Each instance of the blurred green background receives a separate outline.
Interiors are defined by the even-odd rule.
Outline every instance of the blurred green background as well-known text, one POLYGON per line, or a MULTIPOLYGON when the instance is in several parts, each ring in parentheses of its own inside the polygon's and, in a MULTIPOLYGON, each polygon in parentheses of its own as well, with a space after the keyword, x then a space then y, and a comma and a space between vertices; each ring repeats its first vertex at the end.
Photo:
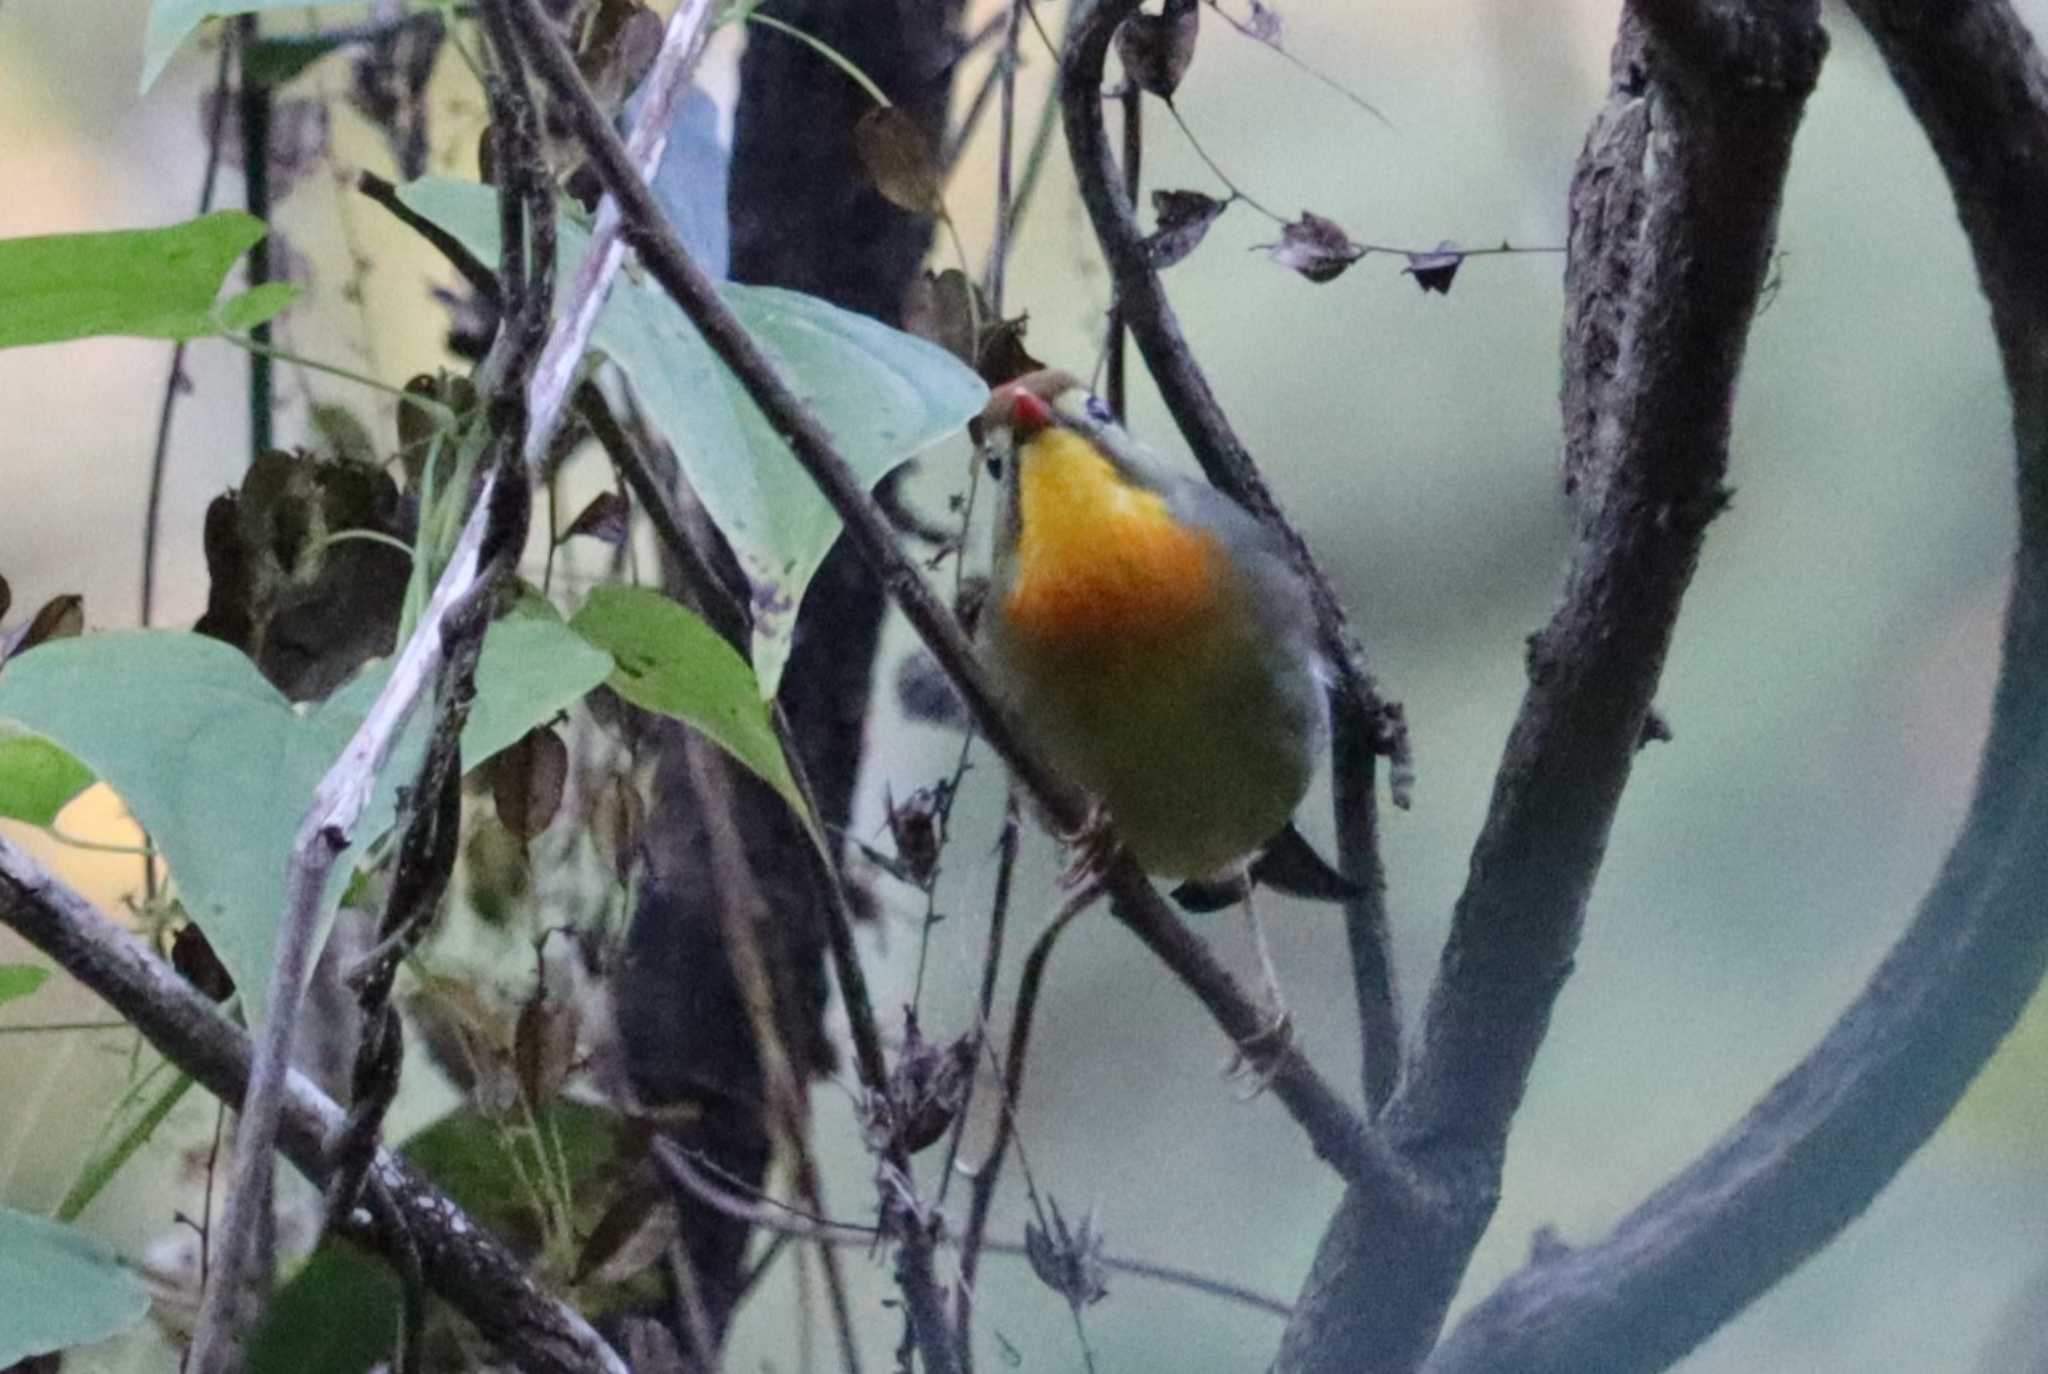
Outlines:
MULTIPOLYGON (((1511 1143, 1504 1200, 1458 1301, 1468 1304, 1521 1262, 1539 1225, 1588 1241, 1717 1135, 1818 1037, 1909 918, 1963 812, 1985 723, 2011 537, 2009 417, 1984 309, 1938 168, 1854 21, 1830 12, 1834 48, 1801 134, 1782 218, 1780 286, 1754 330, 1737 413, 1731 511, 1713 527, 1658 701, 1677 738, 1644 753, 1620 813, 1580 954, 1511 1143)), ((1448 298, 1423 295, 1383 256, 1314 287, 1252 253, 1274 229, 1239 206, 1167 280, 1179 315, 1232 416, 1344 591, 1385 689, 1406 704, 1422 772, 1412 811, 1386 815, 1386 854, 1405 1009, 1421 1003, 1522 684, 1523 638, 1548 615, 1569 551, 1556 470, 1560 258, 1533 255, 1469 262, 1448 298)), ((1602 96, 1616 4, 1294 4, 1282 6, 1287 46, 1388 114, 1389 129, 1206 14, 1201 49, 1177 103, 1213 158, 1275 210, 1315 209, 1374 244, 1560 244, 1566 180, 1602 96)), ((1240 1102, 1218 1074, 1228 1048, 1190 1000, 1111 922, 1087 920, 1061 944, 1040 1018, 1021 1126, 1032 1175, 1072 1215, 1099 1201, 1113 1252, 1184 1264, 1292 1298, 1338 1191, 1274 1102, 1240 1102)), ((2048 1029, 2038 1008, 1950 1124, 1848 1234, 1683 1363, 1687 1372, 1968 1370, 2048 1248, 2048 1029)), ((138 102, 140 0, 122 4, 0 7, 0 235, 165 223, 192 213, 203 155, 197 107, 214 55, 197 44, 138 102)), ((0 564, 20 606, 81 590, 94 628, 134 624, 142 505, 166 347, 106 341, 0 353, 10 423, 0 435, 0 564)), ((278 223, 321 275, 286 330, 296 347, 397 381, 437 362, 441 318, 422 290, 446 271, 318 172, 283 206, 278 223), (340 298, 350 252, 373 260, 361 308, 340 298)), ((127 1071, 127 1039, 113 1035, 0 1038, 0 1202, 33 1209, 53 1204, 127 1071)), ((204 603, 198 517, 244 465, 240 354, 203 344, 189 354, 167 492, 160 621, 188 623, 204 603)), ((1245 1369, 1270 1359, 1280 1328, 1272 1317, 1125 1277, 1085 1321, 1102 1370, 1245 1369)), ((1106 284, 1061 160, 1023 228, 1008 286, 1038 357, 1085 370, 1096 356, 1106 284)), ((926 1028, 966 1026, 991 882, 1000 769, 979 754, 933 937, 926 1028)), ((1342 935, 1327 912, 1272 906, 1268 920, 1303 1044, 1337 1083, 1357 1078, 1342 935)), ((213 1124, 197 1096, 85 1221, 132 1251, 167 1232, 213 1124)), ((985 1265, 980 1310, 1029 1370, 1080 1367, 1069 1316, 1017 1261, 985 1265)), ((883 708, 875 722, 862 813, 878 829, 885 786, 899 797, 948 770, 957 740, 883 708)), ((739 1320, 730 1369, 796 1368, 788 1271, 739 1320)), ((922 904, 888 885, 870 952, 883 1006, 908 998, 922 904)), ((837 1210, 863 1216, 871 1191, 846 1089, 816 1092, 837 1210)), ((1145 158, 1147 185, 1220 190, 1176 129, 1155 116, 1145 158)), ((987 243, 993 142, 985 131, 949 197, 969 245, 987 243)), ((1053 846, 1032 831, 1015 921, 1026 940, 1055 908, 1053 846)), ((898 1334, 886 1267, 850 1253, 875 1363, 898 1334)), ((436 151, 465 160, 479 116, 466 81, 448 69, 436 151)), ((282 433, 302 433, 307 393, 387 414, 342 384, 286 372, 282 433)), ((132 868, 40 845, 102 901, 127 890, 132 868)), ((338 107, 334 164, 385 166, 375 143, 338 107)), ((100 1016, 83 993, 45 990, 15 1021, 100 1016)), ((959 454, 929 458, 918 491, 933 505, 959 482, 959 454)), ((1140 387, 1133 427, 1178 452, 1157 398, 1140 387)), ((1034 113, 1050 63, 1027 45, 1024 110, 1034 113)), ((91 797, 65 827, 98 834, 118 808, 91 797)), ((1233 918, 1214 935, 1239 968, 1249 955, 1233 918)), ((161 1353, 129 1345, 102 1362, 146 1369, 161 1353)), ((996 1233, 1022 1231, 1022 1197, 1005 1197, 996 1233)), ((1320 793, 1305 828, 1328 841, 1320 793)))

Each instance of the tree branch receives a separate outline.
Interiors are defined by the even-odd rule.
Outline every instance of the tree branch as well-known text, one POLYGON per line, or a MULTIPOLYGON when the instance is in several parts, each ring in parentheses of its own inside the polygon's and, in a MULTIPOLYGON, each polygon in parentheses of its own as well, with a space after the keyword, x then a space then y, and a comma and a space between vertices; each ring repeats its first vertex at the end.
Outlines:
POLYGON ((1321 651, 1338 675, 1330 699, 1338 742, 1334 796, 1341 865, 1363 894, 1346 905, 1346 922, 1360 1004, 1367 1100, 1374 1108, 1384 1101, 1400 1058, 1399 1024, 1386 942, 1385 878, 1377 842, 1376 759, 1383 752, 1390 758, 1393 800, 1404 807, 1413 771, 1400 707, 1383 702, 1333 587, 1280 507, 1196 362, 1150 259, 1107 140, 1101 95, 1107 51, 1117 28, 1138 8, 1138 0, 1075 0, 1062 67, 1060 94, 1071 162, 1114 284, 1116 318, 1129 330, 1185 439, 1209 480, 1282 535, 1297 567, 1308 581, 1317 617, 1321 651))
MULTIPOLYGON (((557 319, 533 372, 528 401, 531 418, 523 456, 530 467, 537 467, 545 457, 569 399, 591 335, 626 251, 619 237, 619 213, 615 198, 606 195, 598 206, 589 247, 572 283, 570 308, 557 319)), ((629 133, 628 152, 644 180, 652 178, 661 161, 676 111, 708 35, 712 0, 684 0, 671 16, 645 85, 648 94, 629 133)))
MULTIPOLYGON (((250 1076, 251 1049, 247 1037, 163 961, 81 896, 56 880, 15 844, 0 836, 0 923, 8 925, 112 1006, 161 1053, 226 1103, 242 1101, 250 1076)), ((396 1156, 380 1149, 370 1167, 371 1184, 391 1198, 402 1237, 370 1222, 361 1210, 349 1218, 350 1238, 391 1257, 413 1248, 429 1286, 529 1374, 628 1374, 622 1361, 573 1308, 541 1291, 527 1275, 522 1260, 396 1156)), ((280 1150, 317 1186, 329 1178, 324 1141, 344 1120, 342 1109, 294 1071, 286 1077, 277 1140, 280 1150)))
POLYGON ((1745 15, 1667 0, 1638 0, 1624 15, 1609 103, 1592 128, 1572 187, 1565 342, 1565 481, 1578 506, 1579 543, 1558 612, 1530 646, 1529 688, 1510 738, 1425 1017, 1422 1039, 1381 1121, 1391 1141, 1437 1182, 1442 1204, 1419 1216, 1387 1216, 1369 1199, 1347 1196, 1321 1246, 1275 1368, 1283 1372, 1414 1369, 1429 1351, 1468 1258, 1494 1211, 1508 1131, 1574 953, 1583 914, 1708 522, 1721 508, 1734 387, 1758 288, 1764 278, 1791 141, 1824 47, 1814 3, 1760 6, 1745 15))
MULTIPOLYGON (((1020 744, 1020 735, 959 626, 897 544, 886 519, 808 407, 794 394, 669 228, 615 136, 557 45, 536 51, 536 64, 562 103, 604 183, 621 200, 628 238, 649 272, 675 300, 775 426, 843 520, 849 538, 954 681, 980 729, 1056 826, 1075 833, 1087 817, 1084 799, 1020 744)), ((1232 1041, 1253 1045, 1268 1028, 1264 1014, 1208 949, 1175 915, 1127 855, 1111 865, 1104 879, 1118 917, 1194 992, 1232 1041)), ((1323 1081, 1296 1046, 1285 1044, 1253 1056, 1275 1095, 1303 1127, 1318 1153, 1347 1176, 1399 1189, 1399 1169, 1372 1143, 1356 1114, 1323 1081)), ((535 0, 502 0, 532 29, 535 0)))
MULTIPOLYGON (((259 1317, 273 1277, 270 1244, 275 1148, 298 1011, 319 940, 321 919, 335 866, 350 846, 375 786, 421 698, 448 668, 474 668, 474 652, 489 623, 489 597, 524 544, 531 500, 518 454, 525 427, 524 385, 551 309, 554 247, 552 187, 539 165, 535 123, 515 64, 492 85, 494 128, 499 141, 505 245, 499 276, 508 294, 497 341, 481 370, 491 402, 485 473, 467 521, 417 627, 364 721, 316 789, 287 860, 285 905, 267 991, 264 1023, 235 1135, 228 1197, 190 1353, 190 1367, 199 1374, 224 1374, 241 1366, 247 1334, 259 1317), (529 232, 535 261, 529 278, 523 252, 529 232)), ((466 689, 441 692, 442 710, 455 714, 457 732, 469 698, 466 689)))
POLYGON ((1918 916, 1826 1038, 1711 1149, 1641 1205, 1598 1244, 1530 1266, 1472 1311, 1429 1366, 1446 1373, 1659 1369, 1678 1358, 1850 1223, 1941 1122, 2024 1008, 2048 968, 2048 600, 2048 260, 2038 229, 2048 208, 2048 176, 2037 151, 2048 142, 2048 66, 2004 0, 1930 6, 1895 0, 1854 0, 1945 167, 1989 302, 2014 404, 2020 537, 1992 724, 1969 817, 1918 916))

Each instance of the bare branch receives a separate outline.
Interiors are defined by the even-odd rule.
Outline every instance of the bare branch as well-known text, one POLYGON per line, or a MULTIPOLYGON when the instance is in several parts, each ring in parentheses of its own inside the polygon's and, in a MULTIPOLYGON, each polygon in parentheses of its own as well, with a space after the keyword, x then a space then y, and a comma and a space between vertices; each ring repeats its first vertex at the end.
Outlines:
MULTIPOLYGON (((844 521, 847 536, 952 678, 984 734, 1058 827, 1077 832, 1086 816, 1084 800, 1022 746, 1018 732, 957 623, 925 582, 915 563, 900 550, 885 518, 808 407, 792 392, 676 238, 571 64, 557 45, 535 50, 536 63, 562 102, 603 181, 620 198, 628 239, 650 273, 677 302, 772 422, 844 521)), ((1200 940, 1173 914, 1142 872, 1125 856, 1105 876, 1118 917, 1200 998, 1226 1034, 1240 1044, 1255 1042, 1267 1027, 1264 1014, 1200 940)), ((1266 1075, 1273 1094, 1300 1122, 1317 1151, 1349 1178, 1375 1176, 1384 1186, 1400 1188, 1398 1171, 1368 1137, 1357 1115, 1323 1081, 1296 1046, 1283 1045, 1258 1058, 1254 1068, 1266 1075)), ((504 0, 535 33, 533 0, 504 0)))
POLYGON ((1035 1012, 1050 956, 1057 940, 1070 922, 1101 896, 1100 889, 1091 885, 1070 899, 1034 943, 1026 960, 1014 1005, 1001 1076, 996 1088, 1002 1097, 997 1112, 995 1137, 984 1163, 975 1171, 968 1219, 960 1242, 959 1289, 956 1317, 961 1345, 965 1347, 971 1329, 978 1262, 998 1183, 1016 1127, 1035 1012))
POLYGON ((2036 991, 2048 959, 2048 509, 2048 252, 2038 238, 2048 187, 2038 150, 2048 139, 2048 66, 2004 0, 1933 6, 1883 0, 1854 0, 1943 162, 1989 299, 2015 408, 2020 538, 1993 719, 1969 819, 1913 923, 1829 1034, 1724 1137, 1593 1246, 1547 1258, 1516 1275, 1461 1322, 1429 1368, 1459 1374, 1665 1368, 1853 1221, 1942 1121, 2036 991))
MULTIPOLYGON (((515 69, 493 84, 494 123, 502 154, 501 214, 507 223, 499 278, 508 295, 498 339, 480 371, 492 400, 485 474, 468 518, 417 627, 364 721, 316 789, 287 862, 286 903, 267 991, 262 1034, 237 1126, 230 1175, 234 1181, 214 1244, 215 1256, 191 1347, 190 1367, 199 1374, 222 1374, 237 1368, 270 1286, 272 1262, 269 1245, 276 1141, 298 1015, 335 866, 356 838, 356 826, 418 702, 449 668, 472 670, 495 586, 524 544, 531 499, 517 457, 524 426, 523 387, 551 307, 554 244, 552 188, 540 166, 533 117, 515 69), (535 260, 530 281, 523 258, 529 231, 535 260)), ((439 699, 458 733, 469 692, 445 689, 439 699)))
MULTIPOLYGON (((0 919, 115 1008, 170 1061, 228 1104, 242 1099, 250 1077, 251 1050, 246 1036, 170 967, 81 896, 56 880, 20 848, 0 836, 0 919)), ((348 1225, 351 1238, 390 1256, 411 1245, 428 1284, 528 1374, 627 1374, 623 1362, 573 1308, 542 1292, 527 1275, 524 1264, 481 1225, 390 1152, 377 1151, 369 1174, 374 1185, 391 1199, 403 1237, 355 1212, 348 1225)), ((323 1142, 344 1120, 341 1109, 295 1071, 286 1076, 277 1140, 280 1150, 317 1186, 328 1178, 323 1142)))
MULTIPOLYGON (((591 335, 625 253, 617 201, 607 193, 598 207, 588 250, 571 287, 571 306, 557 319, 535 369, 527 400, 531 417, 524 453, 528 466, 538 466, 546 454, 571 393, 591 335)), ((715 8, 710 0, 686 0, 674 10, 645 85, 647 94, 629 134, 627 150, 643 180, 652 178, 662 159, 677 105, 687 88, 709 32, 709 20, 715 8)))

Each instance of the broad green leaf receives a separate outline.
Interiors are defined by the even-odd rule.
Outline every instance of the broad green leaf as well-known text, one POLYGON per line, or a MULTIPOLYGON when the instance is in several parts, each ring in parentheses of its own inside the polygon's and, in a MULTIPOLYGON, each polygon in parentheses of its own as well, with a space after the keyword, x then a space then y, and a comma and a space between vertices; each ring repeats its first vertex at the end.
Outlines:
POLYGON ((97 1242, 75 1228, 0 1207, 0 1322, 0 1369, 30 1357, 108 1339, 138 1324, 147 1313, 150 1298, 140 1282, 97 1242))
MULTIPOLYGON (((248 1374, 360 1374, 391 1358, 399 1315, 400 1290, 389 1265, 346 1243, 328 1239, 269 1303, 249 1351, 248 1374)), ((531 1238, 536 1205, 506 1155, 515 1148, 532 1178, 532 1134, 464 1108, 432 1125, 402 1146, 401 1153, 473 1218, 500 1236, 531 1238)), ((550 1168, 565 1167, 570 1195, 593 1221, 603 1192, 592 1184, 616 1166, 625 1137, 622 1119, 590 1107, 557 1100, 539 1115, 538 1126, 549 1144, 550 1168)))
MULTIPOLYGON (((785 665, 804 589, 838 535, 839 519, 771 426, 656 282, 642 277, 620 277, 595 330, 592 344, 622 369, 650 418, 676 451, 694 492, 735 550, 753 585, 754 636, 751 656, 762 696, 773 696, 785 665)), ((721 292, 757 342, 779 362, 784 380, 811 404, 862 481, 871 486, 913 455, 957 432, 984 403, 988 392, 978 377, 950 354, 926 341, 798 292, 727 284, 721 292)), ((487 263, 499 257, 495 192, 477 184, 428 177, 400 189, 406 204, 447 231, 487 263)), ((558 279, 566 289, 588 247, 588 233, 566 220, 560 225, 558 279)))
POLYGON ((0 1005, 30 995, 46 982, 51 971, 41 966, 18 964, 0 965, 0 1005))
POLYGON ((93 782, 92 772, 62 749, 43 738, 0 726, 0 815, 45 827, 53 824, 65 805, 93 782))
POLYGON ((282 283, 259 287, 214 308, 222 283, 239 258, 268 232, 262 221, 239 211, 222 211, 164 228, 25 237, 0 240, 0 347, 51 343, 103 334, 182 340, 250 326, 279 312, 298 290, 282 283))
POLYGON ((184 41, 208 19, 275 9, 312 9, 304 0, 153 0, 146 23, 139 93, 146 93, 184 41))
MULTIPOLYGON (((182 902, 207 933, 256 1018, 271 961, 288 853, 315 786, 357 728, 388 675, 388 663, 375 666, 318 707, 297 711, 234 649, 203 636, 167 631, 127 631, 49 643, 10 661, 0 679, 0 716, 53 739, 110 784, 153 838, 177 881, 182 902)), ((532 618, 500 622, 488 634, 477 675, 477 696, 461 743, 466 764, 480 763, 579 698, 612 670, 612 660, 555 620, 532 618)), ((423 710, 387 767, 356 835, 366 845, 392 824, 397 790, 416 770, 426 728, 423 710)), ((338 863, 327 905, 331 913, 353 864, 338 863)))
POLYGON ((596 587, 569 622, 571 628, 611 655, 617 665, 607 682, 621 697, 644 709, 666 715, 695 727, 780 793, 801 817, 806 811, 751 668, 727 642, 697 615, 657 591, 616 586, 596 587))

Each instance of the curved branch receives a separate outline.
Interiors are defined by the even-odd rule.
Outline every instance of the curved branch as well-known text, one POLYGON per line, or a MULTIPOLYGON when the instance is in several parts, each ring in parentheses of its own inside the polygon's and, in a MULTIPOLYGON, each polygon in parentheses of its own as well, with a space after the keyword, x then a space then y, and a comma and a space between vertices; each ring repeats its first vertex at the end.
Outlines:
POLYGON ((1281 535, 1312 591, 1321 649, 1339 678, 1331 695, 1337 747, 1333 750, 1333 788, 1341 868, 1363 891, 1345 906, 1359 1009, 1366 1099, 1375 1110, 1386 1100, 1400 1061, 1399 1016, 1386 945, 1385 879, 1377 839, 1376 759, 1383 753, 1391 759, 1391 786, 1396 805, 1405 806, 1412 770, 1401 707, 1383 701, 1335 590, 1282 510, 1196 362, 1148 254, 1106 135, 1101 95, 1107 51, 1118 26, 1139 8, 1139 0, 1075 0, 1059 89, 1071 163, 1112 278, 1116 317, 1129 330, 1184 437, 1209 480, 1281 535))
POLYGON ((1444 1205, 1417 1218, 1386 1214, 1369 1199, 1347 1196, 1323 1241, 1281 1350, 1278 1371, 1413 1370, 1429 1352, 1471 1252, 1494 1212, 1508 1131, 1571 963, 1584 912, 1708 523, 1721 509, 1733 396, 1752 312, 1774 241, 1776 213, 1794 132, 1824 51, 1815 2, 1734 7, 1681 0, 1635 0, 1624 13, 1609 102, 1591 130, 1572 188, 1564 351, 1565 479, 1578 507, 1579 543, 1558 612, 1530 646, 1528 689, 1508 742, 1414 1055, 1381 1121, 1390 1141, 1436 1180, 1444 1205))
POLYGON ((1463 1320, 1429 1367, 1444 1374, 1663 1369, 1819 1248, 1860 1213, 1942 1121, 2032 997, 2048 967, 2048 346, 2048 253, 2038 229, 2048 211, 2048 177, 2037 151, 2048 144, 2048 67, 2004 0, 1932 5, 1893 0, 1852 0, 1941 157, 1989 299, 2015 408, 2020 530, 1998 692, 1970 816, 1917 917, 1852 1004, 1817 1047, 1710 1150, 1641 1205, 1597 1245, 1540 1261, 1511 1279, 1463 1320))
MULTIPOLYGON (((252 1051, 247 1037, 165 963, 85 899, 49 875, 24 851, 0 836, 0 922, 12 928, 120 1012, 160 1053, 226 1103, 241 1101, 249 1080, 252 1051)), ((372 1191, 388 1195, 405 1235, 395 1236, 355 1212, 348 1230, 352 1238, 395 1259, 415 1253, 427 1284, 529 1374, 628 1374, 620 1358, 573 1308, 538 1289, 521 1261, 488 1231, 395 1155, 379 1149, 369 1170, 372 1191)), ((330 1171, 324 1141, 345 1122, 343 1110, 295 1071, 286 1077, 277 1145, 311 1182, 324 1185, 330 1171)))

